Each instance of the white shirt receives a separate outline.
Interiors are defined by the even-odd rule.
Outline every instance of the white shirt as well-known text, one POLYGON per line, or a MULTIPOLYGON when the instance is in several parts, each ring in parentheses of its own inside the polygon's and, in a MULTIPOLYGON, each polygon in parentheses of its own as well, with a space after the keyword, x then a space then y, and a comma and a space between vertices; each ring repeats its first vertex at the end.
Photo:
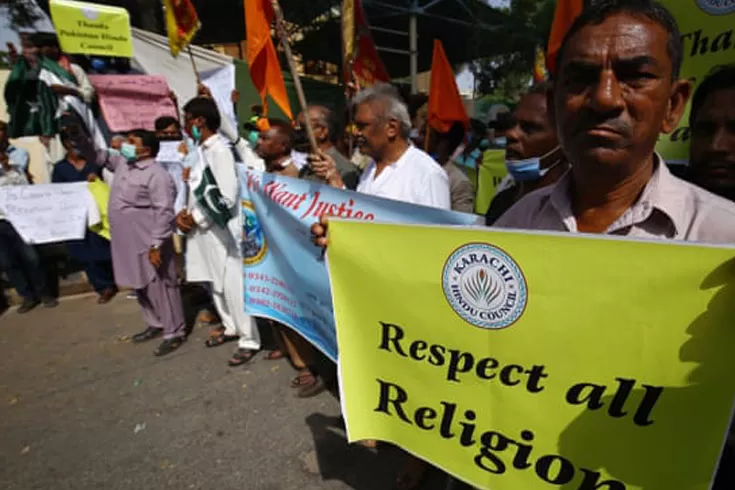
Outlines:
POLYGON ((444 209, 451 209, 450 191, 448 176, 442 167, 432 159, 429 155, 411 145, 398 160, 387 167, 376 177, 376 165, 373 161, 362 174, 356 192, 414 204, 444 209))
POLYGON ((193 185, 189 185, 189 194, 188 209, 197 225, 187 238, 186 262, 187 280, 191 282, 211 282, 214 291, 220 294, 224 289, 228 268, 242 268, 242 262, 239 256, 239 242, 234 239, 242 230, 242 214, 239 208, 239 184, 234 157, 224 137, 216 134, 204 141, 197 154, 206 161, 216 180, 223 200, 234 216, 224 229, 211 221, 205 211, 201 209, 194 195, 193 185))

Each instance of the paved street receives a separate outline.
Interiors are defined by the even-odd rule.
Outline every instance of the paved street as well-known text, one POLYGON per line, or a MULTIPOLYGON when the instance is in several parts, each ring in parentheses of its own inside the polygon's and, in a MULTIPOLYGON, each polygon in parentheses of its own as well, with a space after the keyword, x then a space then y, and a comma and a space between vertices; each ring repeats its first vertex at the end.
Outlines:
MULTIPOLYGON (((137 303, 121 294, 110 305, 98 306, 93 295, 66 299, 55 310, 38 309, 24 316, 11 310, 0 316, 0 488, 5 490, 64 489, 146 490, 159 488, 276 490, 345 489, 366 490, 391 489, 399 457, 395 449, 372 450, 347 445, 340 424, 338 402, 328 392, 309 400, 297 400, 287 384, 294 373, 286 361, 265 361, 260 355, 248 367, 232 369, 225 365, 233 345, 208 350, 202 345, 208 331, 196 329, 182 349, 160 360, 151 356, 156 343, 132 345, 128 336, 142 329, 137 303)), ((423 488, 441 489, 439 474, 423 488)))

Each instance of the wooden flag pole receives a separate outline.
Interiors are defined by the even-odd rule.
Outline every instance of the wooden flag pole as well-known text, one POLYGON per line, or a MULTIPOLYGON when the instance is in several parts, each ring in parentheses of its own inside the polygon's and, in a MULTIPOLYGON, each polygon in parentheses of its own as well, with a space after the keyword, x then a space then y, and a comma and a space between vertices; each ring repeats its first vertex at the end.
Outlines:
POLYGON ((197 85, 201 84, 201 80, 199 72, 196 65, 193 53, 191 47, 191 45, 188 45, 187 48, 188 54, 189 54, 193 70, 195 74, 196 78, 197 85))
POLYGON ((313 128, 307 112, 307 105, 305 96, 301 82, 293 56, 286 32, 283 26, 284 20, 283 14, 279 4, 278 0, 270 0, 275 14, 276 22, 276 30, 286 55, 289 67, 294 83, 301 109, 305 116, 304 119, 307 135, 313 152, 318 154, 318 148, 313 128))

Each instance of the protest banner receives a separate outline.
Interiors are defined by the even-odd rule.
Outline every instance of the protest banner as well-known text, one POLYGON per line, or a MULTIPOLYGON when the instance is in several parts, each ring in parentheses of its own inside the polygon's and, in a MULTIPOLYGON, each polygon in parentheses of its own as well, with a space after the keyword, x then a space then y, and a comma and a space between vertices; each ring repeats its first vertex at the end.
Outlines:
POLYGON ((505 164, 505 150, 490 149, 484 152, 482 161, 477 174, 477 189, 475 201, 475 212, 482 215, 486 214, 498 187, 502 181, 508 174, 507 168, 505 164))
POLYGON ((671 242, 640 241, 572 235, 364 223, 337 220, 330 223, 327 257, 334 302, 340 358, 341 399, 350 441, 372 439, 391 441, 478 488, 497 490, 537 490, 559 488, 571 490, 708 489, 727 433, 735 392, 732 319, 735 315, 735 250, 671 242))
POLYGON ((143 128, 142 129, 154 130, 154 123, 157 118, 165 115, 177 118, 177 109, 169 96, 169 88, 165 77, 149 75, 91 75, 89 78, 97 93, 101 109, 106 122, 112 132, 143 128))
MULTIPOLYGON (((661 0, 676 18, 682 36, 683 50, 683 63, 681 69, 681 77, 692 81, 695 89, 708 74, 720 66, 735 63, 735 48, 733 42, 735 19, 735 2, 719 0, 661 0)), ((690 129, 688 107, 677 129, 669 135, 661 135, 656 149, 668 163, 687 163, 689 159, 690 129)))
POLYGON ((325 213, 354 220, 465 225, 476 222, 477 216, 397 202, 333 188, 320 183, 283 177, 242 168, 240 173, 242 202, 243 234, 241 246, 244 268, 245 309, 251 315, 273 319, 294 329, 333 360, 337 360, 337 352, 330 289, 322 251, 311 242, 310 227, 325 213))
POLYGON ((108 212, 108 208, 110 192, 110 186, 102 180, 98 179, 88 183, 88 189, 94 201, 100 216, 99 222, 91 224, 89 227, 91 231, 111 241, 111 235, 108 212))
POLYGON ((50 0, 50 6, 51 16, 62 50, 67 53, 131 58, 133 54, 133 48, 129 14, 125 8, 68 0, 50 0))
POLYGON ((80 239, 84 238, 88 223, 92 224, 99 223, 100 218, 86 182, 77 183, 12 186, 0 187, 0 209, 26 243, 40 244, 80 239))

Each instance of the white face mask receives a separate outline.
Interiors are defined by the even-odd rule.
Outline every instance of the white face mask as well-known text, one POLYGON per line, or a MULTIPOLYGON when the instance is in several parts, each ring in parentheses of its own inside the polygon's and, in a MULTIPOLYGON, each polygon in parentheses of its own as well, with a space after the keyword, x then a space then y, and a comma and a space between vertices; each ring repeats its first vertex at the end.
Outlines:
POLYGON ((506 166, 513 179, 520 182, 537 180, 543 178, 549 171, 560 163, 562 159, 559 159, 546 168, 541 168, 541 161, 558 150, 558 146, 540 157, 536 157, 520 160, 506 160, 506 166))

